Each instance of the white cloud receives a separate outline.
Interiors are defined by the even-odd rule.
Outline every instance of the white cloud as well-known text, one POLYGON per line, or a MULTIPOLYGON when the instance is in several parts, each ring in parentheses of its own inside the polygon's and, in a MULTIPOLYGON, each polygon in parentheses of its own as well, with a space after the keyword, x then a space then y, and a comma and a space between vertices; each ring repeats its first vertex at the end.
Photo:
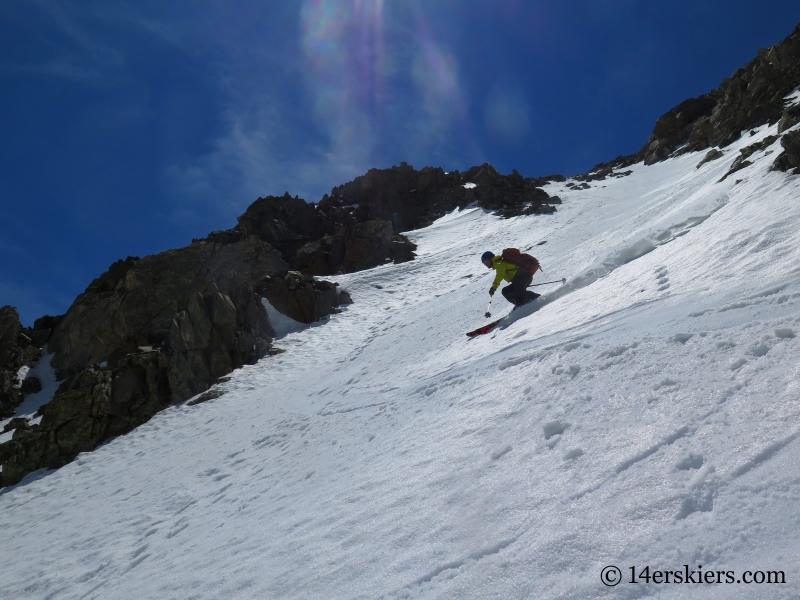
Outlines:
POLYGON ((213 210, 225 216, 237 215, 259 196, 280 195, 287 191, 311 201, 318 201, 324 192, 333 186, 353 178, 362 167, 343 160, 338 154, 316 145, 301 145, 295 123, 290 122, 274 100, 262 96, 256 101, 251 97, 248 107, 238 104, 230 106, 224 113, 225 133, 215 141, 213 149, 192 164, 172 165, 166 174, 174 187, 189 200, 188 206, 196 210, 213 210))
POLYGON ((25 0, 27 4, 34 6, 56 27, 69 43, 57 46, 58 56, 39 63, 14 64, 6 65, 6 68, 54 75, 72 79, 86 80, 100 78, 105 70, 121 67, 125 61, 123 53, 117 48, 102 42, 90 33, 87 21, 91 20, 91 13, 67 0, 25 0))

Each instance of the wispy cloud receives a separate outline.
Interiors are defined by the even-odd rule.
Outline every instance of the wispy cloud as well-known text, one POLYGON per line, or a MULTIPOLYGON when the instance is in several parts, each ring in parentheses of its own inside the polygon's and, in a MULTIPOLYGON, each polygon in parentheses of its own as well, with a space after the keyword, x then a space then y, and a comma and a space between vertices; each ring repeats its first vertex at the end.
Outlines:
POLYGON ((313 141, 302 144, 291 120, 286 118, 285 111, 271 98, 262 96, 257 99, 251 97, 249 105, 236 104, 228 107, 224 114, 225 133, 215 141, 212 150, 189 164, 175 164, 168 168, 167 175, 172 186, 185 198, 180 207, 185 215, 211 210, 227 217, 238 214, 251 202, 260 196, 282 194, 286 191, 310 201, 318 201, 323 192, 338 183, 352 178, 363 167, 343 160, 335 152, 313 141))
POLYGON ((37 61, 3 61, 3 68, 12 71, 24 71, 86 81, 100 78, 107 73, 109 69, 116 69, 125 63, 124 54, 111 44, 103 42, 90 32, 91 13, 68 0, 25 0, 26 4, 34 8, 52 26, 62 35, 62 43, 54 46, 51 39, 46 45, 53 46, 54 51, 37 61))
POLYGON ((129 40, 114 34, 119 32, 138 33, 144 32, 163 42, 189 53, 182 32, 185 23, 157 18, 142 13, 139 6, 125 1, 112 0, 96 3, 77 3, 71 0, 23 0, 24 4, 33 9, 43 21, 39 31, 40 39, 27 40, 43 50, 36 59, 29 58, 20 60, 7 57, 0 62, 0 68, 13 72, 26 72, 44 75, 51 75, 86 83, 112 83, 114 78, 109 76, 121 72, 128 60, 129 40), (57 32, 57 36, 47 34, 48 30, 57 32))
POLYGON ((229 219, 259 195, 290 192, 314 201, 330 188, 370 169, 417 157, 481 155, 466 123, 469 102, 461 82, 460 65, 446 38, 430 23, 418 1, 392 6, 382 0, 298 0, 292 22, 286 16, 292 8, 273 8, 242 0, 224 6, 204 1, 186 16, 173 8, 150 10, 122 1, 79 4, 72 0, 27 0, 63 38, 57 53, 36 63, 16 63, 4 67, 103 84, 131 75, 125 71, 133 46, 113 37, 113 31, 145 33, 200 61, 213 84, 219 111, 215 138, 206 143, 207 151, 172 156, 163 173, 168 199, 163 215, 167 219, 207 221, 209 211, 229 219), (296 29, 275 35, 275 22, 283 18, 296 29))

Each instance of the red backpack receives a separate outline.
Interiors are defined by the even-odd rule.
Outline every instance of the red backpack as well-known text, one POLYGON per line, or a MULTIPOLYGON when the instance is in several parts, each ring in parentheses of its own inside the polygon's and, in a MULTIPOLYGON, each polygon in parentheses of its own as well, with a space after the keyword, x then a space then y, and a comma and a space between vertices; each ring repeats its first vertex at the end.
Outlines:
POLYGON ((515 248, 507 248, 502 250, 501 259, 514 264, 518 266, 518 272, 524 273, 535 274, 539 268, 539 261, 534 257, 525 253, 521 253, 519 249, 515 248))

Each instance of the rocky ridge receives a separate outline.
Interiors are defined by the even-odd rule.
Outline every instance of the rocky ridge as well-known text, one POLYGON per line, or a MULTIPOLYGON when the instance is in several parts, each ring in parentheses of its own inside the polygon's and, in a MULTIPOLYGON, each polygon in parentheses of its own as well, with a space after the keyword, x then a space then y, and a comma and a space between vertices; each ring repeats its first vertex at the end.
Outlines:
POLYGON ((662 160, 680 148, 686 151, 700 151, 714 146, 724 147, 738 139, 743 132, 767 123, 771 125, 780 122, 783 130, 788 129, 789 122, 797 123, 800 118, 797 106, 787 106, 785 100, 800 84, 800 24, 788 37, 768 49, 761 49, 756 57, 744 66, 738 69, 717 88, 702 96, 685 101, 669 111, 658 120, 650 138, 637 156, 647 164, 662 160))
MULTIPOLYGON (((276 350, 271 346, 274 336, 261 297, 255 291, 282 274, 291 278, 278 250, 255 235, 218 236, 144 258, 132 257, 117 261, 78 296, 63 318, 38 320, 41 332, 34 336, 47 343, 57 378, 64 379, 51 401, 42 408, 39 424, 16 423, 12 440, 0 445, 3 485, 14 484, 34 469, 59 467, 110 438, 126 432, 143 423, 159 410, 209 389, 220 377, 245 364, 251 364, 276 350)), ((292 305, 303 308, 303 320, 310 322, 331 313, 348 297, 332 284, 317 282, 292 290, 292 305)), ((13 311, 13 325, 4 329, 4 338, 10 336, 33 348, 38 355, 39 351, 24 334, 13 309, 3 309, 4 318, 13 311)), ((18 344, 2 373, 13 373, 26 359, 18 344)), ((22 399, 15 394, 14 408, 22 399)))
POLYGON ((621 176, 620 170, 639 162, 650 165, 681 153, 723 148, 736 140, 745 132, 765 124, 777 124, 784 152, 776 158, 773 168, 784 171, 800 168, 797 147, 797 132, 788 131, 800 122, 800 103, 797 98, 787 101, 788 97, 800 87, 800 23, 790 35, 770 48, 760 50, 755 58, 726 78, 717 88, 704 95, 683 101, 660 117, 645 145, 637 153, 620 156, 611 161, 598 164, 586 173, 572 178, 578 181, 602 180, 609 176, 621 176))
POLYGON ((278 249, 290 268, 307 275, 330 275, 361 270, 389 262, 402 262, 413 259, 415 246, 401 233, 426 226, 447 212, 474 203, 484 208, 495 210, 502 216, 552 213, 560 200, 547 194, 540 186, 560 176, 536 179, 522 177, 516 170, 505 176, 486 163, 463 172, 445 172, 440 168, 427 167, 417 170, 405 163, 386 169, 373 169, 349 182, 335 187, 316 204, 287 194, 281 197, 271 196, 257 199, 238 219, 238 225, 230 230, 211 233, 211 238, 255 235, 278 249))

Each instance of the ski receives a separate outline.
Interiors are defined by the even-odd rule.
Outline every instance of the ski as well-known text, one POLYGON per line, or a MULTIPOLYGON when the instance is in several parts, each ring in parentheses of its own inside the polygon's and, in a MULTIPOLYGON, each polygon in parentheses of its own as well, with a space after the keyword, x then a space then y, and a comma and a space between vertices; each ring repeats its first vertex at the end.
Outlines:
MULTIPOLYGON (((494 330, 497 326, 511 314, 510 312, 509 314, 496 320, 473 331, 466 333, 466 335, 470 338, 489 333, 494 330)), ((535 297, 522 305, 514 306, 511 312, 517 309, 527 305, 533 302, 541 296, 537 293, 535 297)), ((487 310, 487 317, 489 314, 487 310)))
POLYGON ((471 338, 488 333, 495 329, 498 324, 507 317, 502 317, 502 318, 481 327, 473 331, 467 333, 466 335, 471 338))

